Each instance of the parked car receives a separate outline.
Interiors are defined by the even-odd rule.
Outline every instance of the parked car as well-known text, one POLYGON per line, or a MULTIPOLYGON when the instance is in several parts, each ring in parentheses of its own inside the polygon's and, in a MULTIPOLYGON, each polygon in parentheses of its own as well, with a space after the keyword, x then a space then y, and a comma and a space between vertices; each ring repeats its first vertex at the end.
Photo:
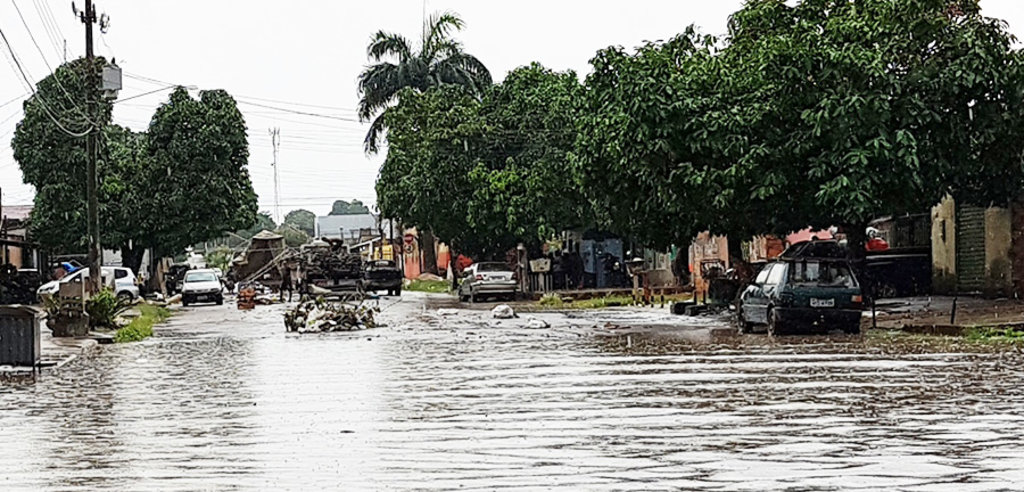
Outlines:
MULTIPOLYGON (((127 300, 134 300, 140 296, 139 288, 135 283, 135 275, 131 269, 123 267, 113 267, 103 266, 101 270, 101 278, 103 285, 113 290, 118 297, 127 300)), ((36 295, 41 299, 54 295, 59 292, 61 283, 80 282, 90 277, 88 268, 81 268, 58 280, 48 282, 39 287, 36 295)))
POLYGON ((185 306, 199 302, 211 302, 219 305, 223 305, 223 286, 215 271, 211 269, 198 269, 185 272, 181 284, 181 296, 182 305, 185 306))
POLYGON ((402 288, 404 276, 402 271, 392 260, 373 260, 367 262, 364 269, 364 290, 371 291, 386 290, 389 295, 400 295, 402 288))
POLYGON ((850 265, 846 260, 831 258, 795 258, 781 260, 770 264, 758 274, 755 280, 741 295, 737 313, 741 333, 748 333, 757 325, 765 325, 769 335, 779 335, 794 332, 802 328, 808 328, 814 331, 825 332, 834 327, 852 334, 859 333, 863 298, 863 293, 850 265))
POLYGON ((479 298, 492 297, 498 297, 513 299, 516 293, 517 285, 514 274, 510 267, 505 264, 496 262, 475 263, 463 271, 463 279, 459 286, 459 298, 463 301, 476 302, 479 298))

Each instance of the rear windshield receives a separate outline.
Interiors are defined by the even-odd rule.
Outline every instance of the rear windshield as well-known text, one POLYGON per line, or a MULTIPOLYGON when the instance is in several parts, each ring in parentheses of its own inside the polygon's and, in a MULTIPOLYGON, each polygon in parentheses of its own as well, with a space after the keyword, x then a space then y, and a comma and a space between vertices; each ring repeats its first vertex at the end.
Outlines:
POLYGON ((498 263, 481 263, 477 265, 477 272, 506 272, 511 270, 504 264, 498 263))
POLYGON ((186 274, 185 279, 185 283, 206 282, 213 282, 217 281, 216 275, 211 272, 199 272, 193 273, 186 274))
POLYGON ((789 271, 789 281, 793 284, 807 284, 824 287, 852 288, 857 287, 856 281, 848 265, 844 262, 798 261, 791 264, 789 271))

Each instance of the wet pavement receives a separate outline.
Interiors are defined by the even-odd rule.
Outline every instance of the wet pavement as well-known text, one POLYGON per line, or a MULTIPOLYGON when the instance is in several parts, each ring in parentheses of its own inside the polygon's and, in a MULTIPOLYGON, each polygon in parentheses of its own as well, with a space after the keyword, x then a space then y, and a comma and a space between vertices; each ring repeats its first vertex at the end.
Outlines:
POLYGON ((492 320, 484 305, 442 316, 437 309, 457 306, 449 300, 410 293, 399 303, 385 299, 380 319, 390 326, 356 333, 285 334, 279 305, 242 313, 227 305, 185 308, 146 342, 107 346, 38 377, 4 380, 0 389, 0 490, 500 490, 1018 490, 1024 487, 1024 355, 1016 351, 915 344, 886 345, 865 337, 834 336, 772 340, 764 336, 738 337, 715 320, 682 319, 661 312, 617 309, 591 313, 535 314, 553 327, 528 329, 526 319, 492 320))

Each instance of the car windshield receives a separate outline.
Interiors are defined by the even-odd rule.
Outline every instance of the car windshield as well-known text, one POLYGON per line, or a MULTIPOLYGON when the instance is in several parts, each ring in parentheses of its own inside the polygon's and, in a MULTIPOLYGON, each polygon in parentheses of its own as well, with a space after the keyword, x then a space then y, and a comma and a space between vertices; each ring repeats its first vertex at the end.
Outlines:
POLYGON ((511 270, 504 264, 500 263, 481 263, 477 265, 476 271, 481 272, 507 272, 511 270))
POLYGON ((853 288, 858 285, 847 263, 839 262, 799 261, 793 263, 789 271, 789 281, 794 284, 811 284, 819 286, 853 288))
POLYGON ((184 281, 187 283, 209 282, 213 282, 217 281, 216 275, 211 272, 198 272, 187 274, 184 281))

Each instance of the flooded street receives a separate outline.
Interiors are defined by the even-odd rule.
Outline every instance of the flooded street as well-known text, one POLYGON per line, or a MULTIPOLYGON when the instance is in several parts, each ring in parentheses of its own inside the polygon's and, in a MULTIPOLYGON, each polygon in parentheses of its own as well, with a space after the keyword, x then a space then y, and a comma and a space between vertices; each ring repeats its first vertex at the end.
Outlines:
POLYGON ((630 324, 635 316, 659 325, 673 321, 669 316, 615 311, 570 316, 547 314, 551 329, 527 329, 526 318, 498 321, 483 310, 440 315, 436 308, 447 303, 411 293, 400 302, 384 301, 380 319, 390 326, 362 332, 315 335, 285 334, 279 305, 242 313, 229 306, 201 306, 182 310, 146 342, 108 347, 35 380, 0 382, 0 490, 380 490, 389 489, 445 490, 546 489, 581 490, 1004 490, 1024 487, 1024 357, 1018 352, 992 352, 868 344, 863 338, 838 336, 773 342, 762 336, 717 337, 710 326, 620 336, 609 324, 630 324))

